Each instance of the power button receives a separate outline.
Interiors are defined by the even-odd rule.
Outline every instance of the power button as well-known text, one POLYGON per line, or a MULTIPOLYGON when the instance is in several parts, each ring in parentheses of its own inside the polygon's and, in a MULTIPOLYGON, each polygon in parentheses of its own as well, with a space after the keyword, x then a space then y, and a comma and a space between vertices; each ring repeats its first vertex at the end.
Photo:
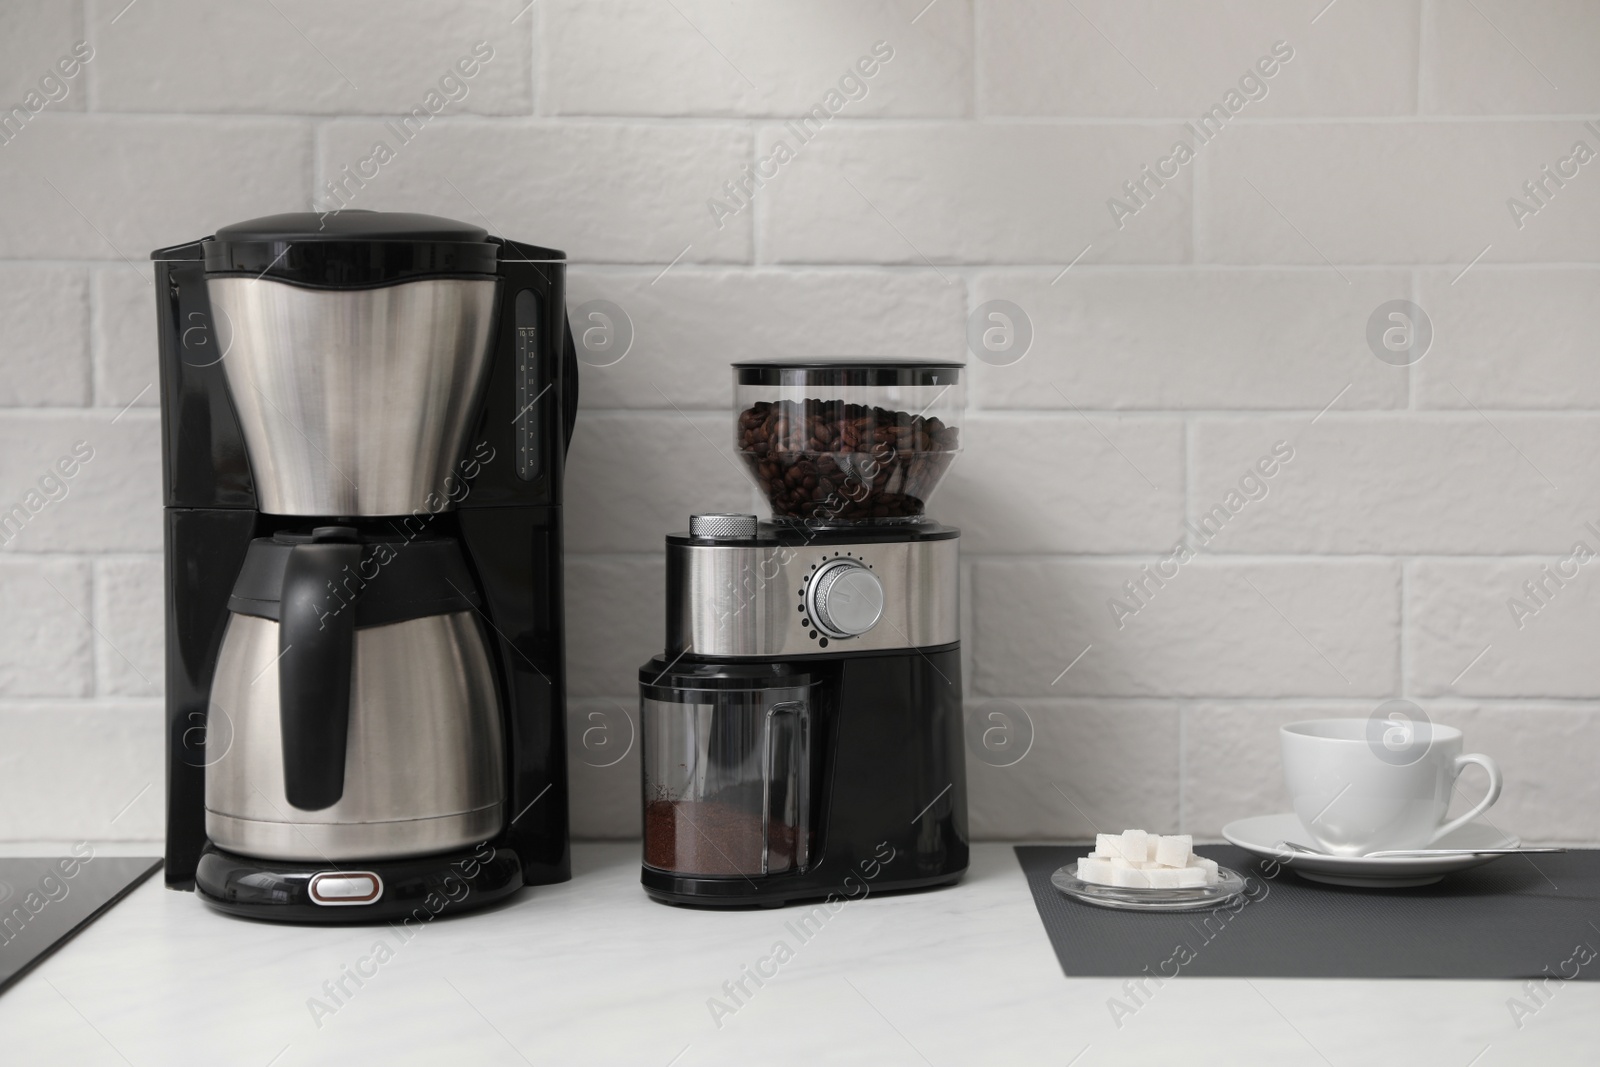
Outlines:
POLYGON ((315 904, 327 906, 345 906, 369 904, 377 900, 382 894, 383 886, 381 879, 376 873, 360 871, 335 871, 315 873, 309 882, 309 895, 315 904))

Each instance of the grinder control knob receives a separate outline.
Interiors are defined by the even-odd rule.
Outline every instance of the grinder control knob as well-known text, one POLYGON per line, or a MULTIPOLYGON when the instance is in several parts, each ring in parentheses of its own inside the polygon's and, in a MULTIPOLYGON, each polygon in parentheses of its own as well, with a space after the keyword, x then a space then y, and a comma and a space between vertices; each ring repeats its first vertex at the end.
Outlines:
POLYGON ((812 620, 819 630, 834 638, 843 638, 861 635, 872 629, 882 617, 885 600, 884 589, 877 576, 866 566, 850 560, 834 560, 824 565, 812 578, 807 589, 807 605, 812 620))

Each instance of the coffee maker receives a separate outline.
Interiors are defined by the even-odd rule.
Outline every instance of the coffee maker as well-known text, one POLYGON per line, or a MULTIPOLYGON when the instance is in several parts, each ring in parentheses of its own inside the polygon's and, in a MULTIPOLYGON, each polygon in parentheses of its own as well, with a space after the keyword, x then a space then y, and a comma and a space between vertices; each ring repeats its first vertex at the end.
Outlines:
POLYGON ((570 878, 565 756, 561 477, 577 404, 576 356, 564 309, 564 254, 430 215, 353 211, 279 214, 221 228, 214 236, 155 252, 160 350, 166 552, 167 882, 235 915, 299 922, 418 921, 487 904, 520 888, 570 878))
POLYGON ((959 641, 959 531, 928 520, 925 505, 958 451, 965 389, 960 364, 826 361, 736 363, 735 449, 772 509, 771 522, 740 514, 696 514, 687 532, 667 536, 667 648, 639 670, 644 824, 643 887, 658 902, 704 906, 778 905, 801 899, 858 899, 867 894, 957 882, 969 864, 959 641))

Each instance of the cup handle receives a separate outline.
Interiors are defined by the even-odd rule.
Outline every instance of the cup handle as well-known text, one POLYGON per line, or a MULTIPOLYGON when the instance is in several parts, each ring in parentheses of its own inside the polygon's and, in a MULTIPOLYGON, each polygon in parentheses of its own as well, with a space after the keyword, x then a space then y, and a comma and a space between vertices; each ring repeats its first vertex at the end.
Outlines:
POLYGON ((1456 757, 1451 778, 1452 792, 1456 780, 1467 765, 1475 764, 1485 769, 1489 777, 1489 786, 1485 797, 1469 811, 1437 829, 1429 839, 1430 845, 1449 833, 1468 823, 1490 808, 1499 798, 1502 787, 1502 778, 1497 765, 1488 755, 1477 753, 1468 753, 1456 757))

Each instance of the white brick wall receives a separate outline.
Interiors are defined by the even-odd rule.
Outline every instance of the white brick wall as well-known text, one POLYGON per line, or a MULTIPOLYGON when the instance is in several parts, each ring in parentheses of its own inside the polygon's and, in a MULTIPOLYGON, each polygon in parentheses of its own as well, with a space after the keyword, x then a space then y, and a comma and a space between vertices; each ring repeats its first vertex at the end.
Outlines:
POLYGON ((1276 726, 1301 716, 1369 714, 1382 699, 1405 695, 1503 761, 1508 783, 1496 822, 1531 839, 1600 842, 1600 680, 1591 646, 1600 618, 1600 562, 1588 565, 1520 621, 1506 603, 1600 524, 1600 341, 1600 161, 1584 165, 1517 227, 1506 202, 1583 140, 1600 151, 1596 5, 1576 0, 1249 0, 1179 4, 1145 0, 835 0, 748 5, 722 0, 201 1, 17 0, 0 7, 0 105, 16 104, 83 38, 95 57, 0 153, 0 512, 23 500, 81 440, 95 455, 0 551, 0 840, 160 836, 159 429, 149 251, 251 216, 305 207, 389 131, 480 40, 495 50, 468 89, 359 191, 353 206, 438 212, 570 252, 572 306, 607 299, 632 320, 632 348, 618 364, 584 368, 584 408, 572 454, 568 576, 575 830, 592 837, 637 833, 637 755, 581 747, 582 735, 628 741, 637 667, 662 641, 661 535, 695 508, 747 508, 754 497, 729 459, 727 363, 739 357, 855 353, 966 359, 967 316, 991 299, 1021 306, 1034 334, 1026 357, 1004 366, 972 359, 966 448, 933 510, 967 531, 963 584, 969 713, 1020 708, 1034 724, 1034 747, 1013 767, 971 761, 973 829, 984 837, 1060 837, 1131 825, 1212 836, 1231 818, 1288 807, 1276 771, 1276 726), (1106 602, 1161 557, 1279 440, 1295 458, 1120 629, 1106 602), (1294 51, 1213 140, 1118 228, 1106 205, 1282 41, 1294 51), (744 209, 717 221, 707 202, 774 149, 879 40, 894 53, 744 209), (1368 317, 1393 299, 1416 300, 1432 320, 1433 348, 1411 368, 1380 362, 1367 345, 1368 317))

